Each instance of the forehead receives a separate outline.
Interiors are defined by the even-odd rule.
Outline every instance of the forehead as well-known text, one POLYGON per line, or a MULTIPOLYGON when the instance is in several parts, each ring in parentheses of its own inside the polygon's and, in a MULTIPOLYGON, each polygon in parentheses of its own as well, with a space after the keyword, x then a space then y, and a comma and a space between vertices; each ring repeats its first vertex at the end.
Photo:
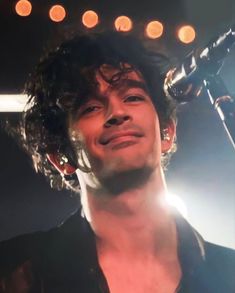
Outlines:
POLYGON ((123 63, 122 68, 116 68, 110 65, 105 64, 100 67, 96 72, 95 75, 95 79, 97 83, 97 91, 101 94, 103 94, 109 91, 115 90, 119 90, 132 87, 138 87, 144 89, 142 90, 146 90, 146 85, 144 80, 140 72, 134 69, 128 64, 124 64, 123 63))

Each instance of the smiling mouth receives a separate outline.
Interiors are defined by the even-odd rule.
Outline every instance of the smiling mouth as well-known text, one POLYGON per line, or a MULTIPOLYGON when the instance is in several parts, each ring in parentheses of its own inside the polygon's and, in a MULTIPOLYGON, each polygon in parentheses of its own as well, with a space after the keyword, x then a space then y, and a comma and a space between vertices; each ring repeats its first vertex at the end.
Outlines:
POLYGON ((107 145, 111 144, 118 143, 125 141, 135 140, 143 136, 144 135, 135 131, 126 131, 124 132, 116 132, 111 134, 105 135, 100 139, 100 143, 103 145, 107 145))
POLYGON ((124 136, 120 136, 113 138, 106 143, 105 146, 107 146, 111 148, 116 150, 119 149, 123 148, 128 147, 130 146, 138 143, 139 139, 142 136, 130 135, 122 135, 124 136))

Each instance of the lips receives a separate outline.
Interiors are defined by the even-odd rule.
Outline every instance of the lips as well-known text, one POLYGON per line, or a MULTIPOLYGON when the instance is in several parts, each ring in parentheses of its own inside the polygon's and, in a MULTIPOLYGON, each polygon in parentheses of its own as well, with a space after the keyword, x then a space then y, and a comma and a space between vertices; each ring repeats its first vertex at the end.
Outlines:
POLYGON ((99 140, 100 144, 105 145, 106 145, 115 140, 119 138, 132 137, 142 137, 143 135, 143 134, 137 131, 133 131, 132 130, 128 131, 118 131, 110 133, 103 134, 99 140))

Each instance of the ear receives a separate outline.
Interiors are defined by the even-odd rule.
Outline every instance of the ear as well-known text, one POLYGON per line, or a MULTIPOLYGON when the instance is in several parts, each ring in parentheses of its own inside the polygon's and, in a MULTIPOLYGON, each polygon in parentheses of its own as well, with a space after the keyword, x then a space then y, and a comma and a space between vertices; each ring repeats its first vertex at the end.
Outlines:
POLYGON ((170 121, 166 127, 164 127, 162 135, 161 147, 162 153, 166 153, 170 151, 172 147, 175 140, 176 134, 176 123, 172 120, 170 120, 170 121))
POLYGON ((50 153, 46 155, 48 160, 49 160, 52 165, 61 173, 64 175, 70 175, 74 173, 75 173, 76 169, 75 167, 71 165, 65 155, 64 155, 57 153, 50 153))

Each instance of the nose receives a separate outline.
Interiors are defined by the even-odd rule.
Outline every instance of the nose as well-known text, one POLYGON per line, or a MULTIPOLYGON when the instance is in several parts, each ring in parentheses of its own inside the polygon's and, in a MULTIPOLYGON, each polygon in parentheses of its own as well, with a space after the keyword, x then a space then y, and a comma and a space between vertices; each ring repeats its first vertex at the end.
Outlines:
POLYGON ((118 100, 120 101, 110 101, 109 105, 108 106, 106 118, 104 125, 104 127, 108 128, 108 127, 121 125, 122 124, 131 119, 131 118, 125 106, 122 101, 118 100))

